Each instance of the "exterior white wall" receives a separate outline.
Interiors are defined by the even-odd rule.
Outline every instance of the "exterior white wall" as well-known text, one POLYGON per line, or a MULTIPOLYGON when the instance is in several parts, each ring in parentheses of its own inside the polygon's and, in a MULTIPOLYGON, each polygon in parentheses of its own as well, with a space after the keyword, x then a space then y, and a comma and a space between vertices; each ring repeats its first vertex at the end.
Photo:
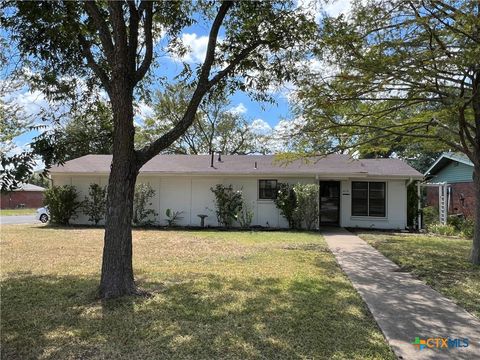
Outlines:
MULTIPOLYGON (((137 183, 148 183, 155 191, 155 195, 152 200, 152 207, 158 214, 155 222, 159 225, 167 225, 165 210, 183 211, 177 225, 188 226, 200 226, 200 219, 197 215, 202 214, 209 215, 205 220, 205 226, 217 226, 218 224, 215 213, 214 196, 210 189, 217 184, 231 185, 238 190, 242 190, 244 198, 254 212, 253 225, 277 228, 287 228, 288 224, 272 200, 258 200, 258 179, 275 179, 275 177, 236 177, 180 176, 147 176, 139 175, 137 183)), ((340 221, 340 226, 385 229, 404 229, 407 224, 407 197, 405 180, 370 179, 363 178, 359 179, 341 180, 340 221), (386 211, 386 218, 378 218, 351 216, 351 181, 385 181, 387 186, 386 211)), ((103 186, 109 181, 106 175, 99 176, 77 175, 73 176, 52 174, 53 185, 72 185, 76 187, 79 193, 79 199, 83 200, 88 193, 88 188, 91 183, 98 183, 103 186)), ((319 183, 314 177, 308 178, 283 178, 279 177, 277 182, 298 183, 319 183)), ((81 224, 88 224, 88 219, 85 215, 81 215, 71 222, 81 224)))
POLYGON ((341 182, 341 216, 340 225, 344 227, 374 228, 381 229, 405 229, 407 225, 407 189, 405 180, 395 180, 367 179, 364 178, 360 179, 352 179, 341 182), (386 183, 386 217, 383 218, 373 217, 351 216, 351 185, 352 181, 381 181, 386 183))

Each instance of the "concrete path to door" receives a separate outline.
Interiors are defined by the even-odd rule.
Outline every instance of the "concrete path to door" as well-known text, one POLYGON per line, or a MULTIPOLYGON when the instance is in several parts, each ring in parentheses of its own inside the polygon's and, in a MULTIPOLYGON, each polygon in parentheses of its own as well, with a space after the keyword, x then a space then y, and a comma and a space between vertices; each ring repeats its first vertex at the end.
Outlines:
POLYGON ((344 229, 329 229, 322 232, 337 261, 367 305, 392 348, 399 359, 480 359, 480 321, 475 317, 419 280, 408 273, 401 272, 399 267, 361 239, 344 229), (420 350, 412 344, 417 336, 421 339, 435 338, 468 339, 469 347, 441 349, 435 349, 425 348, 420 350))

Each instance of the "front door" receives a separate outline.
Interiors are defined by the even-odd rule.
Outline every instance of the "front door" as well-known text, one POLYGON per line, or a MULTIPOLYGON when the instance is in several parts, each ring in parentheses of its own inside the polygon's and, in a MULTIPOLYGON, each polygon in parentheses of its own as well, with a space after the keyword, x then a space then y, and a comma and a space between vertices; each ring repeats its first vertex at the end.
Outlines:
POLYGON ((340 211, 340 181, 320 181, 319 200, 319 220, 320 224, 327 225, 339 225, 340 211))

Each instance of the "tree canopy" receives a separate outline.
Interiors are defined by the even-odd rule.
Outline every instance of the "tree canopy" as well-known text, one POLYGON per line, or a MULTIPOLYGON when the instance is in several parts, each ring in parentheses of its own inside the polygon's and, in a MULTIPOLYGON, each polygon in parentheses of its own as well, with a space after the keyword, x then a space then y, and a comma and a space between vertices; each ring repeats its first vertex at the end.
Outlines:
POLYGON ((326 18, 323 23, 323 32, 318 45, 317 57, 329 70, 309 74, 305 77, 297 98, 296 111, 308 120, 305 131, 331 141, 319 141, 325 151, 340 151, 353 148, 365 151, 390 149, 392 143, 419 141, 436 150, 440 140, 446 148, 466 153, 472 160, 478 143, 475 139, 480 111, 477 104, 479 96, 478 92, 480 47, 479 29, 480 25, 478 3, 466 1, 455 1, 415 2, 398 0, 384 2, 372 1, 367 3, 355 2, 350 17, 326 18))
MULTIPOLYGON (((209 154, 215 152, 219 152, 223 154, 247 154, 257 152, 256 141, 256 135, 241 112, 235 111, 232 106, 230 101, 223 92, 215 92, 204 99, 200 105, 193 124, 182 136, 164 152, 170 153, 185 154, 209 154)), ((179 122, 188 104, 191 93, 190 89, 181 84, 168 85, 163 93, 157 93, 153 106, 153 115, 146 118, 137 128, 136 146, 140 147, 156 138, 161 134, 167 132, 179 122)))
POLYGON ((87 94, 99 86, 109 98, 113 117, 113 157, 109 179, 100 295, 106 298, 138 293, 133 277, 131 225, 135 184, 140 168, 153 157, 170 146, 188 130, 195 120, 198 109, 204 98, 214 90, 230 93, 236 90, 246 91, 255 99, 269 100, 268 88, 276 82, 290 81, 298 74, 295 65, 304 56, 317 32, 317 26, 313 18, 298 8, 293 1, 240 2, 199 0, 195 2, 174 1, 50 2, 10 2, 2 5, 0 25, 9 31, 19 50, 22 59, 31 69, 29 80, 33 86, 40 89, 51 99, 73 98, 87 94), (169 82, 159 60, 162 55, 180 56, 186 52, 180 36, 183 30, 197 21, 208 29, 208 42, 203 62, 193 67, 186 63, 176 79, 191 87, 191 94, 181 118, 175 125, 141 148, 135 148, 134 104, 150 94, 155 86, 162 86, 169 82))

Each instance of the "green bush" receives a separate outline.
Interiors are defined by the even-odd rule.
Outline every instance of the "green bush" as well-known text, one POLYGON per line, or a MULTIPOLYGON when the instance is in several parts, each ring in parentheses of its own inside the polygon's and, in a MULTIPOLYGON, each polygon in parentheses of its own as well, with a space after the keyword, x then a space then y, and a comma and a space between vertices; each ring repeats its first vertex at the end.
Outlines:
POLYGON ((237 219, 239 223, 242 228, 246 229, 250 227, 253 220, 254 214, 254 213, 251 207, 242 199, 242 204, 240 209, 237 214, 237 219))
POLYGON ((450 225, 432 224, 434 225, 430 225, 429 229, 429 232, 434 233, 439 235, 450 236, 454 236, 458 234, 457 230, 454 226, 450 225))
POLYGON ((231 227, 234 221, 237 220, 239 211, 242 209, 243 200, 241 191, 234 191, 232 185, 230 185, 227 187, 220 184, 215 185, 217 186, 211 188, 211 190, 215 196, 215 210, 217 218, 219 224, 228 228, 231 227))
POLYGON ((305 224, 305 228, 310 231, 315 225, 318 219, 318 208, 319 186, 315 184, 297 184, 293 186, 297 200, 297 207, 294 213, 295 220, 299 224, 305 224))
POLYGON ((177 225, 177 221, 178 221, 184 218, 181 216, 183 213, 183 211, 175 211, 169 208, 170 209, 167 209, 165 214, 166 214, 168 226, 172 227, 177 225))
POLYGON ((461 215, 449 215, 447 219, 447 224, 452 226, 456 228, 457 230, 461 230, 465 221, 466 221, 464 217, 461 215))
POLYGON ((423 217, 423 226, 428 230, 431 225, 438 224, 439 218, 439 213, 437 208, 430 206, 422 209, 423 217))
POLYGON ((105 216, 106 211, 107 195, 106 187, 102 187, 98 184, 92 183, 89 188, 89 196, 83 201, 82 206, 83 211, 89 218, 88 220, 93 222, 96 226, 105 216))
POLYGON ((295 216, 295 211, 297 208, 297 198, 293 186, 287 183, 280 183, 278 186, 278 190, 276 199, 274 201, 277 207, 280 211, 282 216, 284 216, 288 222, 290 228, 292 229, 296 227, 295 216))
POLYGON ((407 191, 407 225, 411 227, 413 227, 415 223, 416 224, 418 216, 418 200, 419 200, 418 196, 417 185, 415 181, 408 186, 407 191))
POLYGON ((70 220, 76 216, 76 210, 80 207, 81 203, 77 200, 78 194, 74 186, 68 185, 62 186, 53 186, 44 192, 45 199, 44 202, 48 207, 50 215, 50 222, 59 225, 68 225, 70 220))
POLYGON ((469 239, 473 239, 474 235, 475 222, 471 219, 466 219, 462 224, 460 229, 462 233, 462 236, 469 239))
POLYGON ((155 210, 148 207, 152 205, 152 202, 149 201, 155 194, 155 190, 148 184, 140 184, 135 187, 134 199, 133 204, 133 217, 132 221, 135 226, 149 226, 154 224, 154 218, 158 215, 155 210))

